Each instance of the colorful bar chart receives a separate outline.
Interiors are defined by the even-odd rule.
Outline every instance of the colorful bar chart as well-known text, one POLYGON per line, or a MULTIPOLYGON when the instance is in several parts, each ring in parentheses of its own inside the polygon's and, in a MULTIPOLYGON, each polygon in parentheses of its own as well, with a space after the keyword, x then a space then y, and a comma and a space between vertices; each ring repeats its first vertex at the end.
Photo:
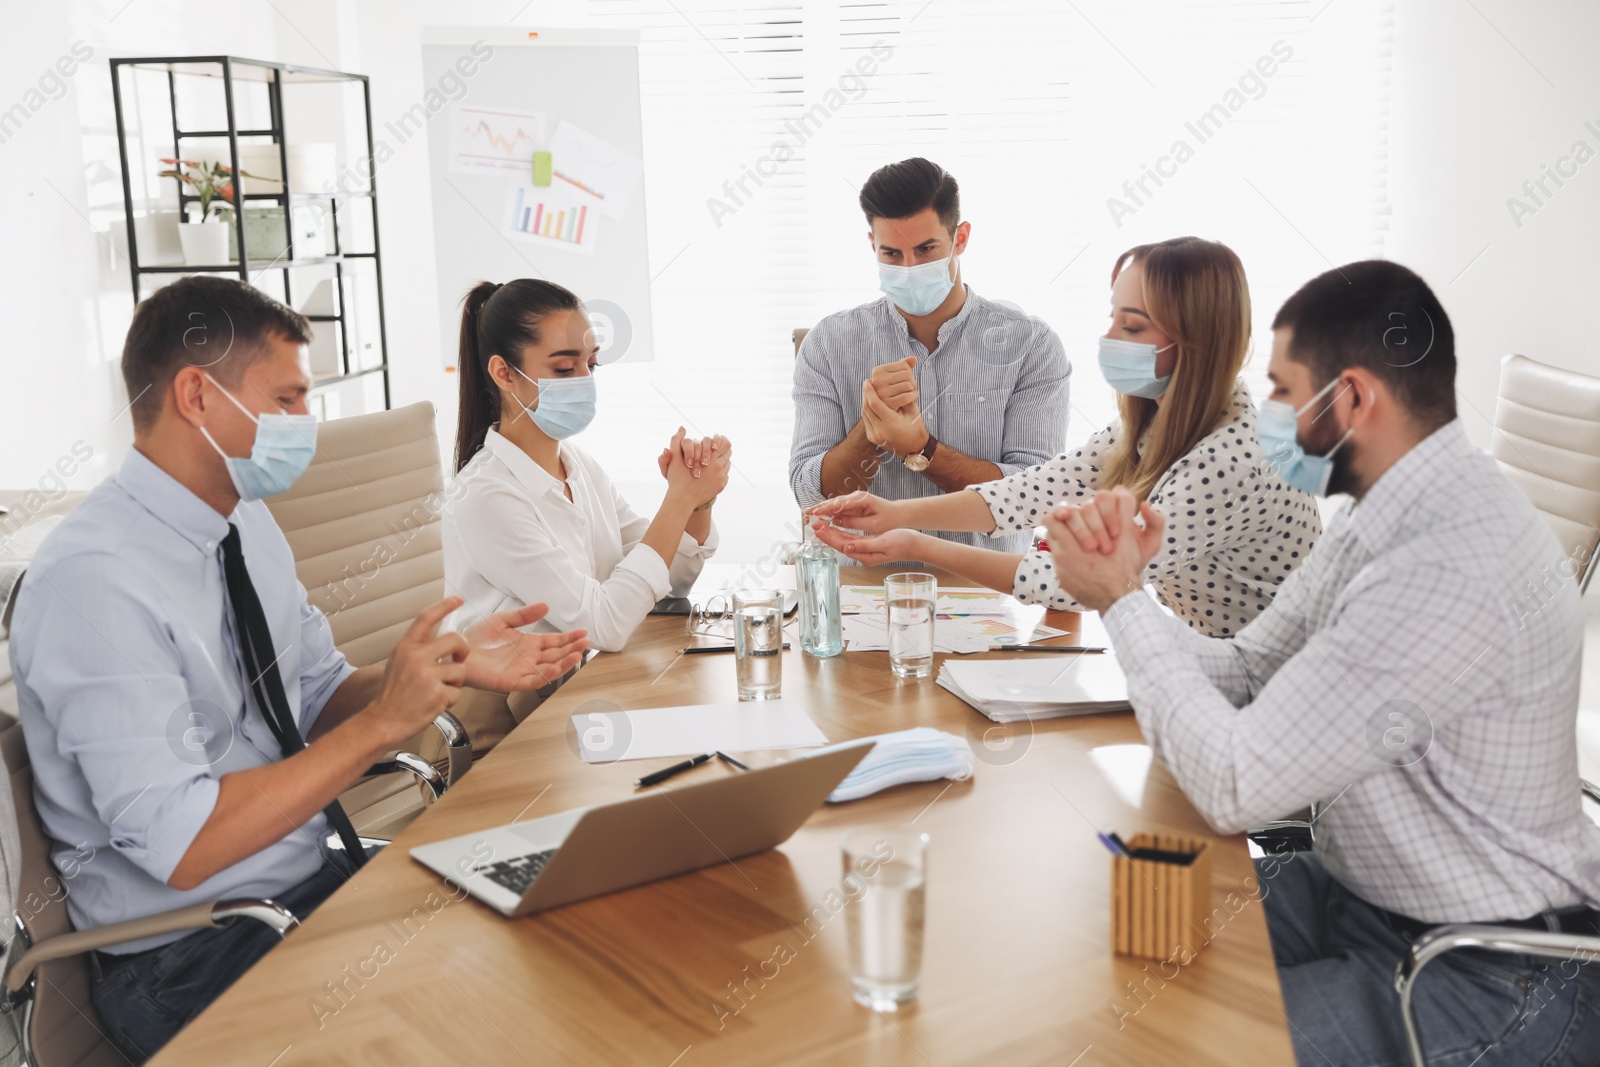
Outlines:
POLYGON ((552 195, 550 190, 519 183, 511 189, 506 221, 508 236, 533 243, 550 245, 585 254, 592 254, 595 224, 589 205, 574 202, 570 199, 552 195))

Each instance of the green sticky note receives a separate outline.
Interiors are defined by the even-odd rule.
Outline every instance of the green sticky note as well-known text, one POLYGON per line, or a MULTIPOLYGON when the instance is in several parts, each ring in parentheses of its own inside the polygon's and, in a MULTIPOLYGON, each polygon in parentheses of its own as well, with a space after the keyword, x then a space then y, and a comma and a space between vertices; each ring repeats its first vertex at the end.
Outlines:
POLYGON ((552 181, 553 166, 551 153, 547 151, 536 151, 533 155, 533 184, 538 187, 549 186, 552 181))

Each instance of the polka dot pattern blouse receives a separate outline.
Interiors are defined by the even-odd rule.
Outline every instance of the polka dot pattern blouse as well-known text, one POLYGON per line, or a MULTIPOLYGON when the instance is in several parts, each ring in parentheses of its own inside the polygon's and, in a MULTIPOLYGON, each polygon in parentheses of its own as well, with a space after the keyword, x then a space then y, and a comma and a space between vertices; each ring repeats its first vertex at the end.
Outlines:
MULTIPOLYGON (((1322 531, 1314 496, 1286 486, 1262 460, 1256 432, 1256 411, 1242 380, 1236 383, 1229 411, 1220 424, 1166 472, 1150 493, 1149 503, 1166 517, 1166 546, 1150 563, 1145 579, 1177 617, 1207 636, 1231 637, 1269 605, 1278 586, 1304 560, 1322 531)), ((988 501, 998 534, 1037 526, 1053 505, 1085 501, 1099 486, 1099 473, 1123 431, 1119 421, 1093 436, 1079 449, 1000 480, 971 486, 988 501)), ((1062 610, 1083 610, 1057 583, 1051 555, 1034 550, 1025 556, 1015 575, 1013 594, 1020 600, 1062 610)))

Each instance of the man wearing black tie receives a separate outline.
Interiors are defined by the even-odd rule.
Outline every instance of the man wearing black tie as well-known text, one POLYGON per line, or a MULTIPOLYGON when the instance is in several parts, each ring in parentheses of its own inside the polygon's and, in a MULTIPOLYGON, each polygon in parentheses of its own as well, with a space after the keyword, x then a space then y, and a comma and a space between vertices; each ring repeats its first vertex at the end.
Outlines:
MULTIPOLYGON (((223 897, 270 897, 304 917, 366 858, 337 799, 372 763, 426 726, 469 685, 501 691, 539 687, 577 665, 587 644, 582 633, 526 634, 517 630, 543 616, 543 604, 490 617, 461 634, 434 635, 437 624, 461 602, 450 597, 421 612, 385 663, 356 670, 335 650, 326 618, 308 604, 288 545, 260 498, 288 489, 315 456, 316 421, 306 413, 308 323, 303 317, 242 282, 197 275, 162 288, 137 307, 121 359, 136 435, 125 463, 45 540, 17 598, 11 647, 39 814, 51 838, 79 860, 66 904, 76 926, 95 927, 223 897), (326 849, 330 829, 345 848, 326 849)), ((276 935, 256 924, 235 924, 185 935, 165 934, 93 955, 94 1001, 119 1046, 137 1063, 149 1057, 272 946, 276 935)))

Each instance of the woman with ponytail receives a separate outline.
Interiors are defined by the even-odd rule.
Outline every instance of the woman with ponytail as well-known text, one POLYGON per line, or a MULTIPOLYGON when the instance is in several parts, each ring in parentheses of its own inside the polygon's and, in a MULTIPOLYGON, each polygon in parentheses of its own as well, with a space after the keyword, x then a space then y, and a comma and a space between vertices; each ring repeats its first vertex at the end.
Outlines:
POLYGON ((686 594, 717 545, 710 509, 728 479, 732 449, 725 437, 690 439, 681 426, 656 461, 669 487, 659 511, 649 521, 634 512, 596 462, 569 440, 592 421, 596 407, 594 332, 578 297, 563 287, 542 280, 518 279, 502 284, 481 282, 465 296, 460 338, 460 402, 455 460, 458 480, 444 508, 442 537, 447 586, 466 601, 457 614, 462 623, 512 607, 544 601, 550 608, 538 627, 553 630, 587 629, 592 645, 603 651, 618 651, 660 597, 686 594))

